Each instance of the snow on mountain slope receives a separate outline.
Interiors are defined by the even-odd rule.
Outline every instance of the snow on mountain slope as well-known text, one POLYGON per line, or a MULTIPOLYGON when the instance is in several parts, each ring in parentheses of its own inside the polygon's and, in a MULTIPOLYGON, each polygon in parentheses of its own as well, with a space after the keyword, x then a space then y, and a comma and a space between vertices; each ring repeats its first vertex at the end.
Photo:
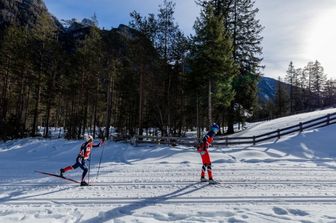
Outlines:
MULTIPOLYGON (((200 158, 193 148, 181 146, 171 147, 160 145, 151 145, 136 147, 126 144, 110 142, 92 152, 90 181, 92 186, 84 187, 53 177, 44 176, 33 172, 35 169, 57 173, 60 168, 73 163, 82 141, 77 141, 34 139, 25 139, 0 143, 0 223, 25 222, 176 222, 299 222, 336 222, 336 150, 335 125, 328 127, 312 130, 282 138, 276 142, 267 143, 251 147, 240 146, 211 148, 210 152, 213 160, 213 170, 215 178, 222 184, 212 185, 198 182, 201 168, 200 158), (97 177, 98 165, 102 149, 105 149, 99 176, 97 177)), ((78 169, 65 174, 78 181, 82 172, 78 169)))
POLYGON ((309 121, 310 120, 328 115, 329 114, 336 113, 336 108, 331 108, 329 109, 321 110, 317 111, 304 113, 291 116, 284 117, 268 121, 257 123, 259 124, 251 123, 250 125, 251 127, 246 129, 246 130, 238 133, 234 136, 254 136, 262 134, 291 126, 299 124, 301 122, 309 121))

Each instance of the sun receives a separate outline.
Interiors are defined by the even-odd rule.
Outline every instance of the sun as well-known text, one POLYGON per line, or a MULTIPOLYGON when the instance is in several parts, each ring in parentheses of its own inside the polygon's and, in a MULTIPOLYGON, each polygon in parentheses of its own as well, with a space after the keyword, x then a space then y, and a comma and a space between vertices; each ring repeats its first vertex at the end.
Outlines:
POLYGON ((319 17, 317 17, 312 26, 311 30, 306 37, 306 41, 307 43, 305 47, 306 51, 305 56, 307 60, 312 61, 319 60, 325 69, 325 72, 329 77, 336 78, 336 55, 335 57, 336 49, 336 31, 335 27, 336 19, 336 9, 333 10, 330 10, 323 14, 319 17))

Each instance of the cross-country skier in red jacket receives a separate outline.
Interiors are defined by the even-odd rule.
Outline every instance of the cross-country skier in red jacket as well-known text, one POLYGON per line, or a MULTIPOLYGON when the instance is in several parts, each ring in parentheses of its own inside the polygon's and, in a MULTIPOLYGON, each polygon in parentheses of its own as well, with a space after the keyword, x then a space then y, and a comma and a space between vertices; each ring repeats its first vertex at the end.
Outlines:
POLYGON ((98 147, 101 145, 101 141, 99 144, 95 145, 93 143, 93 137, 90 135, 86 135, 85 138, 86 138, 86 142, 82 144, 81 149, 80 147, 80 152, 77 157, 76 159, 76 163, 74 165, 65 167, 60 169, 60 176, 63 177, 63 173, 75 169, 79 167, 83 170, 81 181, 81 186, 85 186, 89 185, 84 180, 84 179, 88 171, 88 167, 86 165, 86 160, 88 160, 90 156, 91 150, 94 147, 98 147))
POLYGON ((211 127, 209 132, 203 137, 202 143, 200 143, 197 147, 197 151, 200 153, 202 160, 203 167, 202 165, 201 180, 202 182, 206 182, 205 175, 206 171, 207 171, 209 179, 209 183, 216 183, 213 179, 210 156, 208 150, 208 149, 210 145, 213 141, 214 140, 214 136, 218 133, 219 129, 219 127, 215 122, 211 127))

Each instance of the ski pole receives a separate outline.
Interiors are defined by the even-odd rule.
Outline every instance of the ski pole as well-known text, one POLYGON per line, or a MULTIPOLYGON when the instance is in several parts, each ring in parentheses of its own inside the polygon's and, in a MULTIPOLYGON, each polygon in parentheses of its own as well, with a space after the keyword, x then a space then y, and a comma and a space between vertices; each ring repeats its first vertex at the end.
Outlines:
POLYGON ((105 149, 104 145, 104 141, 101 143, 103 144, 102 147, 103 147, 102 150, 99 162, 98 169, 97 173, 96 180, 98 180, 98 178, 100 170, 101 163, 104 151, 104 147, 105 149))
POLYGON ((90 175, 90 171, 91 157, 91 152, 88 160, 89 162, 88 176, 88 183, 89 185, 90 175))

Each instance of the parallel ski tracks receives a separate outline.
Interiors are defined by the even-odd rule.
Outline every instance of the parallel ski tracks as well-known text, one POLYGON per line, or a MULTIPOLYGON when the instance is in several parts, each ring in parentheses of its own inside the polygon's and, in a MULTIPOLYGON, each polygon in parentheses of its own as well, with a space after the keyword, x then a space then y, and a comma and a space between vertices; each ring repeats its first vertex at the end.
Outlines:
MULTIPOLYGON (((218 187, 222 187, 230 185, 279 185, 289 185, 321 186, 336 185, 336 181, 320 181, 304 180, 306 181, 298 180, 252 180, 234 181, 228 180, 230 181, 218 181, 222 184, 215 186, 218 187)), ((149 181, 145 182, 137 181, 105 181, 103 182, 92 182, 91 187, 102 187, 125 186, 147 186, 145 185, 152 186, 175 186, 182 185, 186 186, 193 183, 195 183, 198 181, 149 181)), ((0 190, 2 186, 3 187, 38 187, 61 186, 71 186, 77 184, 62 183, 58 182, 36 183, 20 183, 19 185, 16 183, 5 183, 0 183, 0 190)))
POLYGON ((211 204, 254 204, 258 203, 267 204, 281 204, 294 203, 298 205, 301 204, 307 205, 307 203, 312 204, 326 204, 335 205, 336 200, 336 196, 243 196, 213 197, 200 197, 196 196, 192 197, 177 197, 171 198, 158 196, 160 197, 129 198, 76 198, 33 198, 17 200, 9 200, 5 202, 0 202, 0 206, 3 205, 48 205, 52 204, 80 206, 97 206, 129 204, 136 205, 154 205, 159 203, 162 204, 194 204, 198 203, 211 204))
POLYGON ((298 167, 284 168, 271 166, 270 168, 251 169, 243 168, 220 170, 216 172, 216 178, 221 184, 213 185, 197 182, 198 176, 194 169, 187 168, 186 171, 170 171, 164 168, 156 170, 144 171, 147 169, 126 169, 123 173, 122 178, 118 178, 118 171, 103 170, 98 180, 92 175, 91 182, 92 186, 81 188, 78 184, 70 183, 51 178, 45 178, 41 181, 36 182, 36 175, 30 179, 26 176, 16 176, 12 178, 0 178, 0 191, 14 191, 7 197, 0 197, 0 206, 54 206, 71 205, 77 207, 134 205, 145 206, 158 204, 187 205, 200 204, 219 205, 242 204, 293 204, 301 205, 313 204, 322 205, 336 205, 336 174, 334 170, 323 168, 298 167), (75 195, 87 192, 86 198, 70 197, 73 191, 75 195), (134 190, 129 197, 125 196, 129 190, 134 190), (147 193, 141 194, 142 189, 147 193), (200 192, 197 190, 203 190, 207 193, 200 192))

